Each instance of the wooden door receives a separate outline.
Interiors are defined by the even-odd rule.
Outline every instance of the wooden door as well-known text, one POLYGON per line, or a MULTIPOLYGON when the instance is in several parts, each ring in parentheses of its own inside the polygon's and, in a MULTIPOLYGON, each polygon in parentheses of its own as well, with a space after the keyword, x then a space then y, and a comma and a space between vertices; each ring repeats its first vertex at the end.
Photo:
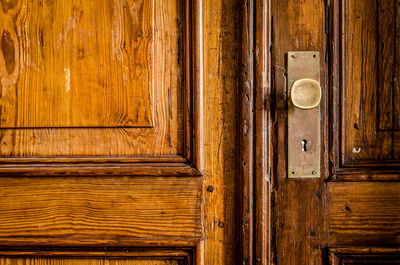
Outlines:
POLYGON ((233 264, 236 259, 236 207, 237 149, 236 140, 239 28, 239 9, 235 0, 196 1, 191 0, 0 0, 0 264, 85 264, 89 265, 110 264, 148 265, 179 264, 233 264))
POLYGON ((1 0, 0 5, 0 202, 0 264, 155 264, 198 264, 200 260, 202 233, 202 188, 201 177, 203 173, 202 124, 202 64, 200 35, 201 11, 200 1, 172 0, 155 1, 149 0, 1 0))
POLYGON ((396 0, 349 0, 261 1, 254 0, 246 10, 242 36, 245 43, 242 58, 242 130, 250 123, 253 134, 241 133, 242 147, 240 155, 245 161, 241 175, 243 187, 241 218, 250 222, 242 222, 241 233, 243 247, 241 254, 242 261, 257 264, 333 264, 400 264, 400 192, 400 115, 400 90, 399 86, 400 62, 400 2, 396 0), (320 53, 320 83, 322 88, 321 115, 321 177, 310 179, 288 179, 287 123, 288 115, 287 53, 292 51, 315 51, 320 53))

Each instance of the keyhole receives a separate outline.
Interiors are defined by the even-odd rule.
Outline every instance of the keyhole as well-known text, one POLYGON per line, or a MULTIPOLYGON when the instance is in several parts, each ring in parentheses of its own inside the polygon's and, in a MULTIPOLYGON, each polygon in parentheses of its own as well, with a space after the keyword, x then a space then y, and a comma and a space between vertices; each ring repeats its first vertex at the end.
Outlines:
POLYGON ((302 146, 302 152, 306 152, 307 150, 307 140, 303 139, 301 142, 302 146))

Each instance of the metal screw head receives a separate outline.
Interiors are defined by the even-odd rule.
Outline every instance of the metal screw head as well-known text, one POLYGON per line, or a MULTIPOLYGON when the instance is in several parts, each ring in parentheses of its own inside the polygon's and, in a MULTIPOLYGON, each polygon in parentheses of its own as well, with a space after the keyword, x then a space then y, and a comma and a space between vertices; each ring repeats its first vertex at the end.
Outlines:
POLYGON ((313 175, 317 175, 317 171, 314 170, 312 173, 313 175))

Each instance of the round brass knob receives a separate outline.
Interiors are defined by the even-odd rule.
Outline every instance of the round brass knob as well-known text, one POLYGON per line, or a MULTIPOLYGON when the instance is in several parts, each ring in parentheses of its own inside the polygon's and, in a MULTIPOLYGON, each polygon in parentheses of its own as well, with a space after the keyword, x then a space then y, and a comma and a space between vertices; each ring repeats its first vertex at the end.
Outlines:
POLYGON ((314 108, 318 106, 320 102, 322 94, 321 87, 318 81, 311 79, 301 79, 295 81, 292 86, 290 92, 290 98, 293 105, 298 108, 303 109, 310 109, 314 108))

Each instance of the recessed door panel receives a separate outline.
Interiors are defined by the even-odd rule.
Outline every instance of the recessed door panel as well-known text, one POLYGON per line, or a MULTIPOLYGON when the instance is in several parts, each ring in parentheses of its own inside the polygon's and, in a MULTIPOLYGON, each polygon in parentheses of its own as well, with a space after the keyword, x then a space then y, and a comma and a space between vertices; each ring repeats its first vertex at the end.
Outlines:
POLYGON ((1 30, 1 47, 2 55, 0 60, 1 96, 0 101, 1 111, 0 128, 81 127, 151 127, 153 123, 153 90, 154 30, 162 27, 163 31, 174 30, 174 26, 160 25, 159 20, 155 20, 153 0, 127 1, 106 0, 96 1, 2 1, 0 12, 1 30))
POLYGON ((399 61, 399 20, 398 15, 400 8, 400 2, 393 0, 360 1, 348 0, 340 3, 341 7, 340 16, 342 25, 341 32, 343 46, 341 51, 342 71, 341 75, 342 81, 342 116, 343 126, 340 127, 342 132, 342 166, 347 167, 369 167, 379 165, 383 167, 398 165, 400 158, 400 129, 399 124, 400 114, 399 61))

